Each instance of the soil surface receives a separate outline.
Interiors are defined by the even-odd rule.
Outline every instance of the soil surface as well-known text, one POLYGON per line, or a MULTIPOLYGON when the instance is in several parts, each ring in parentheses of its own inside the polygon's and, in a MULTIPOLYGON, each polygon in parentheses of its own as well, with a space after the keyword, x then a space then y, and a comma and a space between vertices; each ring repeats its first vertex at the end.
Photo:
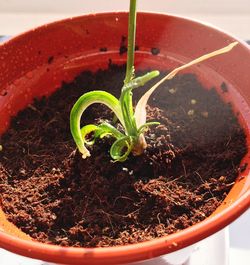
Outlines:
MULTIPOLYGON (((160 125, 151 128, 146 135, 148 147, 143 155, 136 157, 132 156, 124 163, 113 163, 108 152, 113 139, 100 140, 91 150, 91 157, 85 160, 81 158, 72 139, 69 128, 69 113, 74 103, 80 95, 87 91, 101 89, 110 91, 118 97, 123 82, 125 67, 110 65, 109 69, 95 73, 84 72, 71 83, 62 85, 61 89, 48 98, 36 100, 13 119, 10 128, 1 138, 0 143, 3 147, 0 157, 0 193, 1 205, 9 220, 37 241, 68 246, 102 247, 135 243, 170 234, 199 222, 212 213, 221 203, 233 185, 240 171, 246 168, 240 168, 240 162, 247 151, 245 134, 232 111, 230 104, 224 104, 214 89, 204 89, 193 74, 186 74, 178 76, 167 84, 163 84, 154 94, 148 106, 148 120, 159 121, 160 125)), ((112 120, 113 116, 103 105, 94 105, 84 113, 83 124, 100 122, 100 118, 112 120)), ((140 88, 135 91, 135 99, 146 88, 140 88)), ((223 84, 222 87, 223 93, 228 93, 223 84)))

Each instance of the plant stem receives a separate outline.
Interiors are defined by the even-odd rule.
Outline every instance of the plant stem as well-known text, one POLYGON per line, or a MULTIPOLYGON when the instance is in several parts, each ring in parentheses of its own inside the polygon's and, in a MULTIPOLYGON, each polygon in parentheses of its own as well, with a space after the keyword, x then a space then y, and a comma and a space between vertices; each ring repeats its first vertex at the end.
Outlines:
POLYGON ((130 0, 129 23, 128 32, 128 44, 127 59, 126 74, 124 82, 124 84, 130 83, 129 82, 133 79, 134 75, 134 55, 135 45, 136 25, 136 12, 137 0, 130 0))

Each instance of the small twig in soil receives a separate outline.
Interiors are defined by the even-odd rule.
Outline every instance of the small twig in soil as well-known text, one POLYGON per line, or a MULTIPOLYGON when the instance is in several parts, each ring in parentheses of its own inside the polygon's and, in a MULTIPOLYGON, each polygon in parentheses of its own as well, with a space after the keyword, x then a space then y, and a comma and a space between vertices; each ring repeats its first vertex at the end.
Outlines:
POLYGON ((112 215, 106 212, 102 209, 97 209, 99 210, 95 211, 103 214, 107 217, 107 219, 110 224, 113 234, 114 236, 115 234, 115 233, 113 225, 110 217, 112 215))
POLYGON ((187 178, 187 174, 185 165, 182 159, 182 167, 183 165, 184 174, 185 178, 187 178))
POLYGON ((114 202, 112 206, 114 207, 117 201, 118 200, 122 199, 129 200, 133 202, 134 202, 134 200, 128 197, 124 196, 121 196, 117 197, 114 201, 114 202))
POLYGON ((47 128, 51 123, 56 122, 57 122, 57 118, 55 117, 53 118, 44 125, 44 128, 47 128))
POLYGON ((161 223, 161 221, 159 217, 160 215, 160 213, 157 214, 157 219, 159 223, 160 225, 161 223))
POLYGON ((204 185, 205 185, 209 192, 212 197, 215 197, 213 193, 211 191, 209 184, 203 180, 203 179, 199 173, 200 172, 195 171, 195 173, 200 179, 204 185))
POLYGON ((230 134, 229 139, 225 146, 228 147, 230 143, 232 138, 230 134))
POLYGON ((41 116, 42 114, 36 107, 31 104, 29 104, 28 107, 29 108, 34 111, 40 114, 41 116))
POLYGON ((87 197, 85 206, 81 216, 83 216, 81 218, 83 219, 88 207, 89 197, 87 197))

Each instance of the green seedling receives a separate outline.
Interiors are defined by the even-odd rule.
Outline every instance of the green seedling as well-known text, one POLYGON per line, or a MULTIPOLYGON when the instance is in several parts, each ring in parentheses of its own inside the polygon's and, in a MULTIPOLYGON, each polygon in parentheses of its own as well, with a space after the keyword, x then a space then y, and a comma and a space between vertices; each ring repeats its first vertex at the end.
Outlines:
POLYGON ((74 105, 71 111, 70 118, 70 126, 71 132, 78 149, 84 158, 90 156, 90 152, 85 145, 94 145, 96 138, 110 137, 114 137, 114 142, 111 147, 110 154, 113 160, 122 162, 126 160, 131 152, 135 155, 141 155, 147 146, 144 135, 146 129, 150 126, 159 124, 157 121, 153 122, 146 122, 146 107, 148 100, 152 94, 159 85, 173 78, 179 72, 191 66, 218 55, 229 52, 239 42, 234 42, 223 48, 202 56, 188 63, 177 68, 172 71, 148 90, 140 99, 134 109, 132 102, 133 90, 142 86, 159 75, 159 70, 152 71, 142 76, 135 77, 134 61, 135 49, 136 17, 136 10, 137 0, 130 0, 129 22, 128 35, 128 47, 126 73, 123 86, 121 89, 121 94, 119 99, 107 92, 99 90, 86 93, 81 96, 74 105), (90 105, 96 103, 104 104, 113 111, 119 122, 122 126, 123 130, 119 130, 113 125, 107 122, 99 124, 89 124, 81 128, 80 122, 84 112, 90 105))

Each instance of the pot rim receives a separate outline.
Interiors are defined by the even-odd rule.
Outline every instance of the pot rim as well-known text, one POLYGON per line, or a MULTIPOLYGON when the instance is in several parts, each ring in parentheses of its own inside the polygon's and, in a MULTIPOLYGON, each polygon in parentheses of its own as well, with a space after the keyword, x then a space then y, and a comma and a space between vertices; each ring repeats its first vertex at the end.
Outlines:
MULTIPOLYGON (((0 43, 0 47, 1 47, 13 42, 11 41, 16 41, 16 40, 25 36, 34 31, 60 23, 67 22, 71 20, 75 20, 79 19, 83 17, 94 17, 98 16, 100 17, 104 17, 117 14, 118 15, 126 15, 129 13, 126 11, 117 11, 111 12, 113 11, 108 11, 106 12, 86 13, 83 15, 78 15, 61 19, 51 22, 46 23, 31 29, 27 30, 16 35, 0 43)), ((200 25, 214 30, 222 34, 227 36, 235 41, 239 42, 242 45, 249 50, 250 50, 250 45, 241 39, 233 35, 229 32, 205 21, 198 19, 191 18, 187 16, 184 16, 176 14, 170 14, 163 12, 140 11, 139 11, 137 13, 138 16, 143 15, 155 15, 159 17, 164 17, 175 18, 189 22, 192 22, 196 24, 200 24, 200 25)))
MULTIPOLYGON (((109 264, 118 262, 127 262, 150 258, 160 255, 169 253, 193 244, 209 236, 223 228, 233 221, 249 208, 250 204, 250 185, 241 197, 230 205, 225 209, 188 228, 170 235, 144 242, 122 246, 95 248, 87 248, 65 247, 47 244, 34 241, 25 240, 6 233, 0 230, 0 246, 16 253, 38 259, 44 259, 48 261, 59 262, 66 262, 74 264, 84 260, 86 263, 94 260, 106 264, 105 261, 109 264)), ((15 44, 16 41, 26 36, 30 33, 45 27, 49 27, 55 25, 84 17, 87 18, 97 17, 102 18, 118 15, 126 15, 129 13, 124 12, 109 12, 90 14, 68 18, 43 25, 31 30, 27 31, 0 44, 0 48, 15 44)), ((242 47, 246 48, 250 55, 250 49, 246 43, 234 37, 215 27, 199 21, 181 16, 170 15, 162 13, 148 12, 138 12, 138 16, 145 16, 152 15, 156 17, 168 17, 184 21, 201 25, 205 28, 209 28, 231 39, 239 42, 242 47)))

